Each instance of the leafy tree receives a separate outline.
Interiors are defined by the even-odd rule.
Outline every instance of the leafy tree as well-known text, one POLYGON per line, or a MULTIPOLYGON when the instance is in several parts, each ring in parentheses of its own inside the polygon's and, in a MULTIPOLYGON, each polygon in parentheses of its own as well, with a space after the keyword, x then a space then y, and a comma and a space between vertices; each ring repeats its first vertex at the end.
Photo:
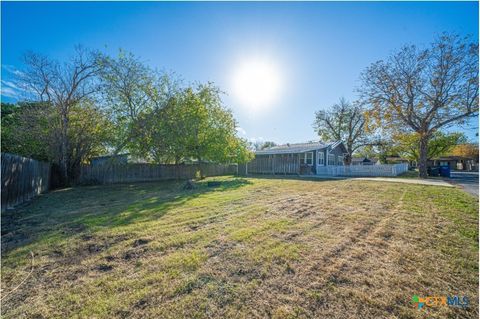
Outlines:
POLYGON ((479 157, 479 148, 478 144, 468 143, 464 143, 462 144, 457 145, 451 150, 450 154, 454 156, 459 156, 478 159, 479 157))
POLYGON ((1 117, 2 121, 7 121, 9 120, 8 116, 9 116, 15 112, 16 108, 17 108, 15 104, 1 102, 1 117))
POLYGON ((73 178, 77 177, 79 173, 80 165, 87 163, 90 158, 100 155, 105 154, 115 138, 113 124, 105 112, 100 109, 91 101, 86 100, 81 104, 77 105, 72 108, 70 119, 70 126, 68 131, 70 143, 69 153, 70 163, 70 173, 73 178))
POLYGON ((153 72, 132 54, 121 50, 117 58, 113 58, 107 55, 101 54, 97 56, 97 62, 100 67, 99 71, 102 87, 102 95, 106 108, 109 109, 115 129, 114 153, 120 152, 127 148, 129 143, 133 143, 133 127, 137 119, 143 112, 152 107, 152 102, 148 92, 152 86, 154 81, 153 72))
POLYGON ((378 150, 372 145, 368 145, 366 146, 360 147, 353 155, 353 157, 362 158, 371 158, 379 155, 378 150))
POLYGON ((72 59, 63 64, 47 57, 32 53, 25 55, 26 67, 19 78, 30 102, 18 106, 2 105, 2 150, 53 162, 59 164, 65 184, 75 179, 80 164, 90 157, 112 150, 116 153, 125 149, 140 157, 160 163, 179 163, 183 160, 209 161, 226 163, 248 161, 253 156, 247 149, 247 141, 236 137, 236 123, 231 112, 222 105, 219 89, 210 84, 180 89, 178 83, 171 76, 153 71, 134 56, 121 51, 118 57, 114 58, 78 47, 72 59))
POLYGON ((163 108, 156 108, 141 114, 135 124, 135 129, 138 142, 130 148, 133 154, 147 159, 157 163, 172 163, 179 164, 185 157, 187 152, 186 145, 186 136, 183 134, 186 130, 184 118, 184 114, 182 114, 178 105, 180 97, 176 96, 171 98, 163 108))
POLYGON ((135 122, 142 118, 145 120, 145 114, 149 114, 153 110, 158 110, 165 107, 169 97, 173 95, 176 90, 177 84, 170 76, 156 72, 143 63, 137 57, 130 53, 120 50, 119 55, 115 58, 102 54, 98 55, 97 60, 100 67, 100 77, 102 85, 102 93, 106 108, 110 110, 112 121, 115 125, 116 135, 116 140, 114 142, 114 153, 120 152, 126 149, 133 152, 138 151, 138 143, 143 137, 138 134, 142 133, 138 130, 140 124, 135 122))
POLYGON ((18 107, 14 104, 1 102, 1 146, 2 152, 12 152, 12 145, 13 147, 12 139, 13 137, 11 128, 15 125, 17 120, 15 114, 18 107))
POLYGON ((59 119, 55 117, 55 111, 51 105, 43 103, 19 103, 18 105, 2 103, 2 128, 1 132, 2 144, 2 152, 7 152, 44 161, 53 161, 55 158, 54 154, 56 147, 53 147, 52 142, 54 128, 59 119))
POLYGON ((368 129, 366 123, 366 119, 364 115, 364 111, 360 105, 350 103, 342 97, 339 102, 335 104, 326 110, 316 111, 315 117, 314 128, 322 140, 329 141, 343 141, 346 147, 348 153, 344 158, 345 165, 350 165, 353 154, 358 148, 369 145, 376 145, 380 142, 374 140, 373 134, 368 129))
MULTIPOLYGON (((43 103, 20 103, 14 108, 14 112, 9 114, 7 118, 2 118, 2 151, 53 163, 59 163, 61 155, 59 151, 62 142, 57 138, 61 131, 61 126, 56 108, 49 104, 43 103)), ((69 150, 68 155, 69 161, 68 174, 73 179, 78 173, 80 164, 86 162, 88 158, 104 153, 108 146, 111 136, 111 124, 105 114, 88 101, 84 101, 85 105, 74 105, 69 112, 69 124, 68 128, 69 150)))
POLYGON ((273 147, 277 145, 275 142, 271 141, 258 141, 254 143, 253 142, 252 146, 254 150, 261 150, 273 147))
POLYGON ((384 129, 399 132, 414 132, 418 135, 419 151, 419 165, 420 177, 427 178, 428 143, 437 130, 456 124, 463 124, 467 118, 478 115, 478 44, 457 36, 444 34, 436 39, 429 48, 421 49, 414 45, 406 45, 385 60, 374 63, 362 73, 362 85, 360 89, 362 102, 370 106, 369 115, 373 122, 384 129))
POLYGON ((250 154, 246 151, 242 149, 246 147, 246 142, 239 143, 240 139, 236 135, 236 123, 230 110, 226 109, 222 104, 219 89, 210 84, 197 86, 196 90, 188 88, 184 91, 182 105, 185 111, 185 116, 187 131, 187 149, 190 156, 195 158, 200 161, 205 160, 224 163, 240 161, 244 161, 246 158, 238 158, 239 152, 239 146, 242 150, 241 154, 250 154))
MULTIPOLYGON (((430 159, 448 154, 455 146, 466 141, 466 138, 463 133, 450 133, 448 134, 438 131, 433 134, 428 143, 428 150, 427 159, 430 159)), ((402 133, 394 136, 393 140, 395 144, 391 147, 391 152, 399 155, 413 161, 419 161, 420 157, 419 141, 420 137, 417 133, 402 133)))
POLYGON ((226 163, 237 162, 244 162, 250 160, 252 155, 247 149, 247 142, 236 136, 236 123, 230 111, 223 106, 220 97, 220 91, 210 84, 200 85, 196 88, 188 88, 181 90, 171 97, 163 108, 158 108, 144 114, 137 122, 137 130, 141 132, 142 140, 138 145, 137 152, 146 155, 156 162, 170 162, 179 163, 184 160, 195 159, 200 162, 207 161, 226 163))

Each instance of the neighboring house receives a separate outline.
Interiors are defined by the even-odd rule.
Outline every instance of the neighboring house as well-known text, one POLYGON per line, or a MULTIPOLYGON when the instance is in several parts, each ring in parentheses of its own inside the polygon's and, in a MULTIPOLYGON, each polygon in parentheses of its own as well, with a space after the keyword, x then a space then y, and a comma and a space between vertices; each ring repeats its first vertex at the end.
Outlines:
POLYGON ((417 162, 415 161, 410 160, 406 158, 398 156, 387 156, 385 159, 386 163, 389 164, 390 164, 408 163, 410 167, 417 167, 417 162))
POLYGON ((128 153, 123 153, 125 154, 109 155, 93 157, 89 160, 91 165, 116 164, 144 164, 151 163, 151 161, 149 161, 144 158, 134 156, 128 153))
POLYGON ((318 166, 334 166, 343 165, 344 155, 348 152, 341 141, 327 143, 316 142, 280 145, 261 150, 255 152, 255 159, 249 165, 249 170, 253 172, 261 173, 279 173, 292 174, 300 172, 300 174, 316 174, 318 166))
POLYGON ((363 157, 365 158, 352 158, 352 160, 351 164, 354 165, 372 165, 379 164, 379 160, 376 158, 369 158, 363 157))
POLYGON ((93 166, 97 165, 112 164, 127 164, 129 160, 129 154, 117 154, 119 155, 114 155, 100 156, 91 158, 90 162, 93 166))
POLYGON ((453 170, 478 170, 478 159, 466 157, 458 156, 445 156, 436 158, 427 161, 427 167, 444 166, 449 166, 453 170))

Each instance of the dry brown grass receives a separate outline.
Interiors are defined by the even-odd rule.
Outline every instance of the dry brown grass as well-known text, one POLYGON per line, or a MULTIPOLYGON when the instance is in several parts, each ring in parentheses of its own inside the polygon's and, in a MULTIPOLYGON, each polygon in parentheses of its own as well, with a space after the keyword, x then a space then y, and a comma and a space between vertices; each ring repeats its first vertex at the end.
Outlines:
POLYGON ((9 291, 29 270, 28 251, 35 251, 37 262, 32 278, 2 303, 2 315, 6 318, 94 317, 99 318, 382 318, 478 318, 478 204, 476 199, 458 190, 428 186, 360 181, 312 181, 272 179, 253 179, 239 180, 224 178, 225 187, 214 190, 202 187, 194 191, 184 191, 175 183, 144 184, 81 188, 46 195, 25 208, 5 216, 10 224, 2 228, 3 250, 2 292, 9 291), (416 310, 411 301, 412 295, 466 295, 472 303, 465 309, 446 307, 416 310))

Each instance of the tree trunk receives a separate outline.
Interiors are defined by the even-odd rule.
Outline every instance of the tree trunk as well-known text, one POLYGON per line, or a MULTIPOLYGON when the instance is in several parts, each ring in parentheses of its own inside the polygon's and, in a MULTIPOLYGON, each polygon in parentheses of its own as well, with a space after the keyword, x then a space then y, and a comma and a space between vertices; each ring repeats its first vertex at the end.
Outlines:
POLYGON ((428 146, 429 136, 424 134, 423 133, 420 137, 419 154, 419 160, 418 164, 419 170, 419 177, 422 178, 426 178, 428 177, 427 172, 427 164, 428 150, 428 146))
POLYGON ((200 155, 196 156, 198 157, 198 171, 200 176, 199 176, 202 181, 205 177, 203 174, 203 166, 200 155))
POLYGON ((347 166, 351 165, 352 160, 352 156, 351 153, 347 153, 349 154, 345 154, 344 159, 344 165, 347 166))

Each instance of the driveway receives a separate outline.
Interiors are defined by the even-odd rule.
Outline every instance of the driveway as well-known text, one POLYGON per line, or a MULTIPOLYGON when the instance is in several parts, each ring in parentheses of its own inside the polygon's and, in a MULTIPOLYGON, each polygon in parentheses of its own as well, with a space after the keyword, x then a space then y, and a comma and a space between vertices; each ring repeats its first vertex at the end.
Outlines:
POLYGON ((476 172, 453 171, 452 170, 450 179, 445 180, 449 182, 461 186, 465 191, 474 195, 478 197, 479 195, 479 174, 480 173, 476 172))
POLYGON ((422 185, 437 186, 450 187, 454 187, 452 184, 442 180, 438 179, 430 179, 406 178, 400 178, 380 177, 355 177, 350 179, 354 179, 357 180, 376 181, 385 182, 402 183, 422 185))

